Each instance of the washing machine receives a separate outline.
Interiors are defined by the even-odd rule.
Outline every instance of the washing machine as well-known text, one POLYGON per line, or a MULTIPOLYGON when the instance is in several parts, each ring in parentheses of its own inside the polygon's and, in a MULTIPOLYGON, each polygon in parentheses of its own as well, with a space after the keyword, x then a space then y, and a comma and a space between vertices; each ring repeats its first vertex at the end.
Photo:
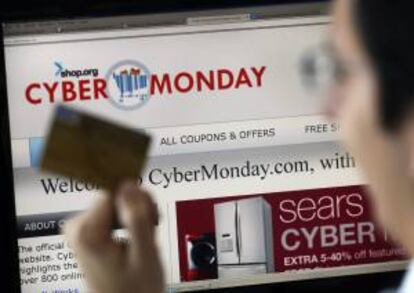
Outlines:
POLYGON ((186 234, 185 239, 187 251, 187 268, 185 276, 185 281, 191 281, 200 280, 213 279, 217 278, 217 257, 216 248, 215 233, 205 233, 203 234, 186 234))

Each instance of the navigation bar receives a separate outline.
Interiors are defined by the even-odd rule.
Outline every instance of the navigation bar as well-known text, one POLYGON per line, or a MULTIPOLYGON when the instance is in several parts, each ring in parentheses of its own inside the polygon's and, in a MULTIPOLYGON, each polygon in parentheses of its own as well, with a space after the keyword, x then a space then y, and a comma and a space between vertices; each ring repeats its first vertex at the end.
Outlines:
MULTIPOLYGON (((165 128, 159 128, 145 129, 153 138, 150 154, 150 157, 191 153, 210 152, 287 145, 334 141, 338 139, 339 125, 333 122, 328 122, 321 116, 304 116, 300 117, 291 117, 279 119, 256 120, 225 123, 207 124, 165 128)), ((43 138, 31 138, 24 140, 15 140, 12 142, 13 164, 15 168, 38 167, 43 149, 43 138)))

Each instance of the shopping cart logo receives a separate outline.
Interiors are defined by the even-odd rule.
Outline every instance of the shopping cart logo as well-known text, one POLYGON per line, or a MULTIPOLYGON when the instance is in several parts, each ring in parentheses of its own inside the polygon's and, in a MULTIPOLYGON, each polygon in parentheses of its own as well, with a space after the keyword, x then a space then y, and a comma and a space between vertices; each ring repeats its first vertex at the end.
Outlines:
POLYGON ((126 60, 117 63, 109 69, 106 75, 107 89, 109 96, 109 100, 116 106, 124 110, 130 110, 138 108, 144 105, 150 98, 149 80, 151 75, 147 67, 139 62, 132 60, 126 60))
POLYGON ((113 77, 120 92, 120 97, 122 98, 127 97, 133 95, 143 89, 145 89, 149 86, 147 81, 148 77, 147 75, 141 75, 141 69, 132 67, 128 70, 128 69, 123 70, 118 74, 113 72, 113 77))

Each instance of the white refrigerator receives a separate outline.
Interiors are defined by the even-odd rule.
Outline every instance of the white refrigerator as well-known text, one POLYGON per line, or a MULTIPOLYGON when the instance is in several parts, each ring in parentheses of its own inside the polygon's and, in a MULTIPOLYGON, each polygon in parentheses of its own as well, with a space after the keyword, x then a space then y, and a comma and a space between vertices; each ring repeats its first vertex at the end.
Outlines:
POLYGON ((274 271, 273 243, 272 212, 270 204, 261 197, 252 198, 222 203, 214 205, 215 229, 217 246, 218 278, 238 277, 248 275, 269 273, 274 271))

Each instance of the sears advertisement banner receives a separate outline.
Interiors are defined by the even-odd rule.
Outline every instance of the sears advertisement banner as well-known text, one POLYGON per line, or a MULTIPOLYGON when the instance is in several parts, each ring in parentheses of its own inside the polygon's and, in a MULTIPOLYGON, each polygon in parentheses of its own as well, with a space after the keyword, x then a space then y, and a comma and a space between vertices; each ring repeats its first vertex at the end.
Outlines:
POLYGON ((386 233, 374 223, 368 202, 368 196, 363 186, 330 188, 224 198, 176 202, 181 280, 188 281, 280 272, 297 270, 334 267, 384 262, 405 259, 404 251, 393 244, 386 233))

